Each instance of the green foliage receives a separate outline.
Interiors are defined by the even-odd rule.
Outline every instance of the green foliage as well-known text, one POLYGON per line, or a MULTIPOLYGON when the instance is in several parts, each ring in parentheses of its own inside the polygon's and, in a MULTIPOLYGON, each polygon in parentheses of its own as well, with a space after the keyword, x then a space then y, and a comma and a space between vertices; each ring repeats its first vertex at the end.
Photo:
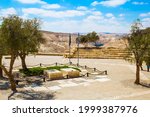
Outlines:
POLYGON ((148 50, 145 55, 144 54, 143 61, 147 64, 145 65, 150 66, 150 50, 148 50))
POLYGON ((53 67, 48 67, 45 69, 50 70, 54 69, 59 70, 65 68, 70 68, 67 66, 51 66, 53 67))
POLYGON ((39 67, 33 67, 35 68, 30 68, 26 70, 20 69, 20 72, 24 74, 26 76, 35 76, 42 75, 44 70, 43 68, 39 67))
MULTIPOLYGON (((149 51, 150 47, 150 28, 144 29, 142 29, 142 25, 139 19, 137 19, 134 23, 131 28, 131 34, 127 37, 128 45, 128 50, 133 53, 134 57, 133 57, 135 61, 136 65, 136 77, 135 84, 140 84, 140 68, 144 59, 146 57, 144 56, 148 56, 146 58, 150 56, 146 53, 149 51)), ((149 59, 145 59, 148 63, 149 59)))
POLYGON ((53 66, 44 68, 40 67, 37 67, 29 68, 26 70, 20 69, 20 72, 24 74, 26 76, 36 76, 43 75, 44 70, 51 70, 55 69, 60 71, 61 69, 66 68, 72 68, 77 70, 80 71, 80 69, 75 67, 65 66, 53 66))
POLYGON ((8 77, 11 85, 10 86, 12 91, 16 91, 16 86, 12 73, 13 66, 16 58, 18 55, 18 51, 20 47, 21 30, 22 23, 22 19, 21 19, 17 16, 11 15, 13 16, 6 17, 2 19, 2 22, 0 32, 1 39, 0 39, 2 43, 1 44, 1 48, 3 48, 1 53, 2 55, 6 53, 10 55, 11 57, 9 68, 10 69, 6 69, 5 66, 1 65, 0 65, 3 70, 8 77))
MULTIPOLYGON (((30 20, 24 20, 18 16, 12 15, 2 19, 2 23, 0 29, 0 61, 1 59, 3 54, 9 54, 11 57, 10 63, 9 70, 5 68, 6 67, 0 64, 0 66, 4 71, 9 78, 11 85, 11 89, 16 92, 16 88, 14 80, 12 73, 13 65, 15 61, 16 57, 20 56, 20 57, 22 61, 22 65, 25 69, 26 68, 25 59, 26 55, 30 54, 28 53, 32 53, 32 54, 38 51, 39 47, 41 42, 43 42, 42 36, 39 30, 40 26, 40 22, 36 19, 30 20)), ((31 70, 31 74, 35 74, 35 71, 39 71, 36 73, 41 74, 39 69, 37 69, 32 71, 31 70)))
MULTIPOLYGON (((150 66, 150 44, 148 44, 148 47, 146 48, 148 48, 144 55, 143 60, 144 62, 145 60, 146 65, 149 66, 150 66)), ((150 40, 150 28, 145 28, 147 29, 143 30, 143 34, 144 34, 146 39, 149 40, 150 40)))
POLYGON ((88 33, 87 36, 89 42, 95 42, 99 40, 99 37, 96 32, 93 31, 92 33, 88 33))
POLYGON ((4 47, 3 41, 1 37, 1 27, 0 30, 0 56, 2 56, 3 50, 3 45, 4 47))
POLYGON ((41 45, 39 44, 44 42, 44 38, 42 38, 42 35, 40 31, 39 32, 40 26, 40 21, 36 19, 26 19, 28 20, 23 20, 21 31, 21 35, 20 40, 19 50, 18 52, 21 59, 22 65, 22 67, 24 70, 27 69, 26 63, 25 60, 26 56, 30 53, 30 54, 34 54, 38 52, 40 46, 41 45))
POLYGON ((87 43, 88 41, 88 39, 86 35, 81 35, 80 38, 80 43, 87 43))
POLYGON ((78 68, 76 67, 70 67, 68 68, 72 68, 80 72, 82 71, 78 68))
POLYGON ((91 42, 95 42, 99 40, 99 37, 96 32, 92 31, 94 32, 89 33, 86 35, 81 35, 79 39, 80 41, 80 43, 86 43, 91 42))
POLYGON ((19 47, 20 43, 20 37, 21 31, 22 19, 18 18, 20 17, 14 16, 8 16, 10 17, 3 18, 1 26, 1 37, 5 50, 7 50, 8 55, 9 54, 13 54, 15 56, 19 55, 18 54, 19 47))
POLYGON ((144 56, 144 60, 147 66, 150 66, 150 55, 149 55, 145 57, 144 56))
POLYGON ((40 26, 40 21, 36 19, 26 19, 28 20, 24 20, 22 24, 21 33, 20 44, 19 53, 22 54, 28 55, 29 53, 33 53, 38 52, 39 46, 40 48, 40 43, 44 42, 44 38, 43 40, 40 30, 39 32, 40 26))
POLYGON ((142 31, 141 27, 142 25, 138 19, 132 26, 131 34, 127 37, 128 42, 129 46, 128 47, 129 51, 133 52, 135 59, 136 62, 140 62, 142 61, 144 56, 149 48, 150 44, 150 34, 148 30, 149 29, 143 29, 142 31))

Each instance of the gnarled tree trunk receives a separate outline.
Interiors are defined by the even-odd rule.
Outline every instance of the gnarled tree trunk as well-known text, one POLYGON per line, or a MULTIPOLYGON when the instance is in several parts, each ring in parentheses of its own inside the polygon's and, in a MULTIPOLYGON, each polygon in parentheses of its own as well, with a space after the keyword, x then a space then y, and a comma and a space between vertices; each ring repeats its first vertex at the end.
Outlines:
POLYGON ((24 54, 19 54, 21 60, 22 68, 23 70, 27 70, 27 66, 25 61, 26 55, 24 54))
POLYGON ((8 77, 9 78, 10 86, 10 87, 13 92, 17 92, 16 85, 14 78, 12 74, 13 67, 14 63, 16 57, 13 57, 11 56, 10 66, 9 71, 5 68, 6 67, 2 65, 2 68, 8 77))
POLYGON ((149 64, 148 66, 147 64, 147 72, 149 72, 150 68, 149 64))
POLYGON ((12 91, 15 92, 17 92, 16 85, 14 78, 12 74, 9 74, 9 79, 11 86, 10 86, 12 91))
POLYGON ((2 67, 2 56, 0 54, 0 77, 3 77, 3 73, 2 69, 1 65, 2 67))
POLYGON ((23 70, 27 70, 26 62, 25 61, 25 57, 23 57, 21 58, 22 66, 23 70))
POLYGON ((140 84, 140 67, 139 63, 136 63, 136 77, 135 84, 140 84))
POLYGON ((143 66, 142 68, 143 61, 140 62, 140 67, 143 72, 143 66))

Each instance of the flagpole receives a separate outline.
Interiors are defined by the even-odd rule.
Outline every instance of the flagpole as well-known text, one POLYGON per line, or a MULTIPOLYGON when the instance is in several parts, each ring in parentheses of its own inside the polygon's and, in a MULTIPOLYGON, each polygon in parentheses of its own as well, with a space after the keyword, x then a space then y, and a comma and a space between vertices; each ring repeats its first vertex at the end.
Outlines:
POLYGON ((79 40, 80 42, 79 36, 79 32, 78 35, 78 40, 77 44, 78 48, 78 57, 77 64, 79 67, 79 42, 80 44, 79 40))
POLYGON ((71 64, 70 52, 71 50, 70 51, 71 47, 71 34, 69 34, 69 64, 71 64))

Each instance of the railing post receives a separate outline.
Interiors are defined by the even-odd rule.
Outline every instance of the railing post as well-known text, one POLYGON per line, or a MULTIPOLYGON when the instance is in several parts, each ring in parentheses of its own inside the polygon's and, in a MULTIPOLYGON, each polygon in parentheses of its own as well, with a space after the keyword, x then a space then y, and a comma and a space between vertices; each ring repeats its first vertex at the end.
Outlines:
POLYGON ((89 73, 87 73, 87 77, 89 77, 89 73))
POLYGON ((44 75, 43 80, 43 82, 46 82, 46 79, 44 75))
POLYGON ((68 63, 71 65, 72 65, 72 62, 68 63))
POLYGON ((107 69, 105 72, 105 75, 107 75, 107 69))

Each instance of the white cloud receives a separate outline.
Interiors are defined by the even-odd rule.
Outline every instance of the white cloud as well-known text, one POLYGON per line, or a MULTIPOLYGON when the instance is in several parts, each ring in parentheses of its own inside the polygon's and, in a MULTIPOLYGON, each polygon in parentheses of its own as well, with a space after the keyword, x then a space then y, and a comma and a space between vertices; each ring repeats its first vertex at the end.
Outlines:
POLYGON ((99 11, 94 11, 90 13, 93 13, 91 14, 98 16, 103 14, 99 11))
POLYGON ((136 2, 132 2, 132 4, 137 5, 145 5, 149 3, 142 2, 138 2, 134 1, 136 2))
POLYGON ((55 20, 57 21, 44 22, 42 29, 51 31, 60 32, 89 32, 93 31, 102 32, 108 32, 121 33, 125 33, 129 32, 130 25, 124 21, 120 20, 119 20, 116 18, 109 18, 102 16, 104 15, 98 15, 90 14, 88 15, 82 19, 80 20, 76 20, 64 19, 60 21, 55 20))
POLYGON ((119 18, 120 17, 126 16, 123 14, 119 14, 119 18))
POLYGON ((106 16, 107 17, 113 17, 115 16, 111 13, 107 13, 106 16))
POLYGON ((85 12, 84 11, 72 10, 60 11, 50 10, 46 10, 38 8, 23 8, 22 11, 24 14, 32 15, 36 15, 41 17, 45 17, 60 18, 71 17, 80 16, 84 16, 85 14, 85 12))
POLYGON ((150 27, 150 18, 145 18, 141 20, 142 22, 143 27, 150 27))
POLYGON ((95 6, 100 4, 101 3, 97 1, 93 1, 95 2, 91 3, 92 6, 95 6))
POLYGON ((145 17, 150 16, 150 12, 146 13, 144 13, 140 14, 140 17, 145 17))
POLYGON ((62 7, 58 4, 48 4, 47 2, 40 0, 15 0, 23 4, 41 4, 42 6, 41 7, 45 9, 58 9, 62 7))
POLYGON ((93 21, 97 21, 97 22, 103 19, 103 16, 91 15, 87 17, 84 21, 90 22, 93 21))
POLYGON ((47 3, 41 0, 15 0, 23 4, 45 4, 47 3))
POLYGON ((106 0, 104 1, 100 1, 102 2, 95 1, 91 4, 92 6, 101 5, 109 7, 116 7, 124 4, 130 0, 106 0))
POLYGON ((65 20, 53 22, 44 22, 42 29, 50 31, 61 32, 89 32, 93 31, 102 32, 106 32, 121 33, 125 33, 129 32, 129 29, 130 25, 126 23, 122 22, 117 22, 105 20, 99 20, 98 18, 99 22, 98 22, 94 20, 90 21, 85 20, 81 21, 71 20, 65 20))
POLYGON ((43 7, 41 8, 48 9, 58 9, 62 7, 58 4, 46 4, 41 6, 43 7))
POLYGON ((116 32, 114 33, 120 32, 118 33, 124 32, 128 32, 129 26, 124 20, 121 20, 113 15, 112 13, 103 14, 102 12, 96 10, 92 10, 84 9, 83 7, 79 7, 74 10, 50 10, 39 8, 23 8, 22 11, 24 15, 25 13, 24 17, 28 17, 32 16, 38 17, 42 17, 42 19, 46 18, 48 17, 47 21, 43 21, 42 29, 45 30, 59 32, 89 32, 95 30, 95 31, 104 32, 116 32), (53 19, 49 21, 49 17, 54 18, 55 18, 53 21, 53 19), (78 19, 73 19, 74 17, 77 18, 78 19), (80 19, 79 19, 76 17, 80 17, 80 19))
POLYGON ((81 6, 77 7, 77 10, 88 10, 88 8, 84 6, 81 6))
POLYGON ((10 15, 14 15, 17 14, 17 11, 12 7, 10 8, 4 9, 0 9, 0 16, 4 16, 3 17, 10 15))
POLYGON ((146 22, 150 22, 150 18, 146 18, 142 19, 142 21, 146 22))

